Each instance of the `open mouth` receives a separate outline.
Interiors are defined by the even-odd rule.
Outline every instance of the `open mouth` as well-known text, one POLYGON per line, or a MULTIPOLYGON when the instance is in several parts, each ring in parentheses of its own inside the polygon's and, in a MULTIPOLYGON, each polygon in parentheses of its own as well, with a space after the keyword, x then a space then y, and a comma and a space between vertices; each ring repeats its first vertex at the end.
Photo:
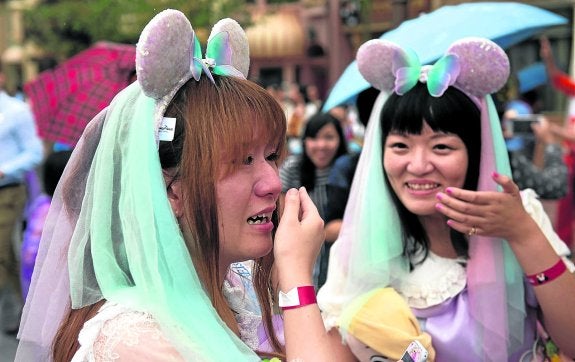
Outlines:
POLYGON ((409 189, 421 191, 426 190, 430 190, 439 187, 439 184, 435 183, 418 184, 406 183, 406 185, 409 189))
POLYGON ((247 219, 247 223, 250 225, 254 225, 263 224, 267 223, 271 221, 271 214, 261 214, 253 216, 252 216, 247 219))

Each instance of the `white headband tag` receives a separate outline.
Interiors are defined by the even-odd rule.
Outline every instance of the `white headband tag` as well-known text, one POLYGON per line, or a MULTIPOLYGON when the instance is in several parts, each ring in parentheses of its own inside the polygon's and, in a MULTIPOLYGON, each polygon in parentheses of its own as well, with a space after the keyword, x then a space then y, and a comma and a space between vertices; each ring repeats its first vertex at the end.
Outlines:
POLYGON ((164 116, 160 125, 158 133, 158 137, 159 141, 172 141, 174 137, 176 118, 165 117, 164 116))

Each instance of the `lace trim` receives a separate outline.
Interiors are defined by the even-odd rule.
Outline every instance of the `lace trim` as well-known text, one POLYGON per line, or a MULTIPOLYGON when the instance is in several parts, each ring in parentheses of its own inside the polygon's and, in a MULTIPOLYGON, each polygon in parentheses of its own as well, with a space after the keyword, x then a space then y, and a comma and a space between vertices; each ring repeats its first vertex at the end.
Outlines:
POLYGON ((133 347, 139 345, 139 339, 141 335, 146 334, 146 338, 150 338, 156 341, 163 339, 165 340, 160 330, 158 325, 150 315, 142 312, 131 311, 120 314, 115 318, 106 322, 101 330, 100 335, 94 344, 94 348, 96 361, 106 361, 118 359, 119 355, 115 352, 117 345, 121 343, 126 346, 133 347))
POLYGON ((466 287, 466 270, 457 259, 442 258, 430 252, 426 260, 420 264, 402 280, 395 287, 400 294, 405 297, 409 306, 415 308, 425 308, 439 304, 459 294, 466 287))
POLYGON ((249 301, 244 288, 241 286, 232 286, 228 280, 225 280, 223 288, 223 292, 232 310, 236 312, 236 322, 237 320, 241 340, 253 350, 258 349, 259 345, 258 327, 261 323, 261 316, 249 310, 249 301))
MULTIPOLYGON (((171 346, 170 342, 166 339, 154 318, 148 313, 136 311, 114 303, 105 302, 96 315, 85 323, 78 337, 80 347, 72 359, 73 362, 86 361, 113 361, 121 358, 117 351, 121 349, 121 345, 128 347, 138 346, 143 335, 149 341, 156 341, 167 346, 171 346)), ((246 288, 246 276, 234 269, 234 273, 230 273, 223 286, 223 292, 231 307, 236 313, 236 317, 242 341, 252 349, 257 350, 260 345, 258 329, 262 322, 259 309, 252 290, 248 290, 251 274, 247 276, 248 283, 246 288)))
POLYGON ((166 343, 166 346, 170 344, 164 337, 158 325, 155 321, 152 316, 146 313, 132 310, 114 303, 106 302, 94 317, 85 323, 79 335, 80 347, 74 356, 71 362, 86 361, 112 361, 117 360, 121 357, 118 353, 118 345, 122 344, 128 347, 133 347, 139 345, 141 336, 145 334, 147 339, 166 343))
POLYGON ((532 216, 535 220, 539 220, 541 215, 540 214, 543 210, 541 205, 539 201, 538 202, 538 197, 535 191, 531 189, 525 189, 520 191, 521 196, 523 205, 528 214, 532 216))

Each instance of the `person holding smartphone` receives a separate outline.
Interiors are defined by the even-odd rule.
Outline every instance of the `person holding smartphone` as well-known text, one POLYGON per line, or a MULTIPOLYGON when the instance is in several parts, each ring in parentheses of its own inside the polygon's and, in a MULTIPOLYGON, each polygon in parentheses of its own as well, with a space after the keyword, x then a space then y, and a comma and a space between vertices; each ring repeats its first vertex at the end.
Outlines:
POLYGON ((504 136, 510 159, 513 179, 521 189, 533 189, 542 200, 556 200, 565 196, 568 190, 568 171, 567 166, 563 159, 563 150, 559 142, 559 138, 555 136, 553 130, 554 126, 544 115, 540 114, 542 105, 538 90, 534 88, 525 88, 517 77, 512 77, 505 85, 503 89, 496 94, 495 98, 497 110, 500 118, 504 136), (537 156, 542 152, 542 160, 537 156))
POLYGON ((543 36, 540 39, 540 56, 545 65, 546 70, 551 83, 554 88, 568 97, 569 101, 567 109, 567 116, 563 126, 555 125, 551 125, 551 130, 554 135, 560 139, 564 147, 564 159, 568 169, 568 190, 567 195, 560 200, 557 209, 557 215, 556 228, 559 235, 572 249, 574 245, 573 238, 573 230, 575 195, 574 187, 575 177, 575 82, 571 76, 559 68, 556 64, 552 49, 551 43, 547 37, 543 36))
POLYGON ((563 150, 553 132, 553 126, 545 116, 539 115, 532 115, 520 117, 515 110, 508 110, 503 115, 503 132, 509 156, 513 179, 520 189, 533 189, 541 199, 550 200, 556 200, 565 196, 568 191, 568 169, 563 157, 563 150), (534 153, 538 144, 543 151, 543 160, 542 165, 536 165, 534 161, 534 153))

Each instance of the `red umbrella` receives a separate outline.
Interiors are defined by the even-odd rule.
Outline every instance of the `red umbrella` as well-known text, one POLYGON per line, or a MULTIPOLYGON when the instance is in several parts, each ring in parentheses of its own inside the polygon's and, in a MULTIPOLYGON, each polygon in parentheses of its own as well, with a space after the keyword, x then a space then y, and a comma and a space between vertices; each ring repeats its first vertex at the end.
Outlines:
POLYGON ((135 72, 135 46, 131 45, 106 42, 99 42, 91 47, 70 58, 53 69, 40 73, 38 77, 24 85, 25 92, 30 99, 40 137, 48 141, 64 143, 74 147, 88 122, 103 109, 107 106, 116 94, 130 83, 130 76, 135 72))

